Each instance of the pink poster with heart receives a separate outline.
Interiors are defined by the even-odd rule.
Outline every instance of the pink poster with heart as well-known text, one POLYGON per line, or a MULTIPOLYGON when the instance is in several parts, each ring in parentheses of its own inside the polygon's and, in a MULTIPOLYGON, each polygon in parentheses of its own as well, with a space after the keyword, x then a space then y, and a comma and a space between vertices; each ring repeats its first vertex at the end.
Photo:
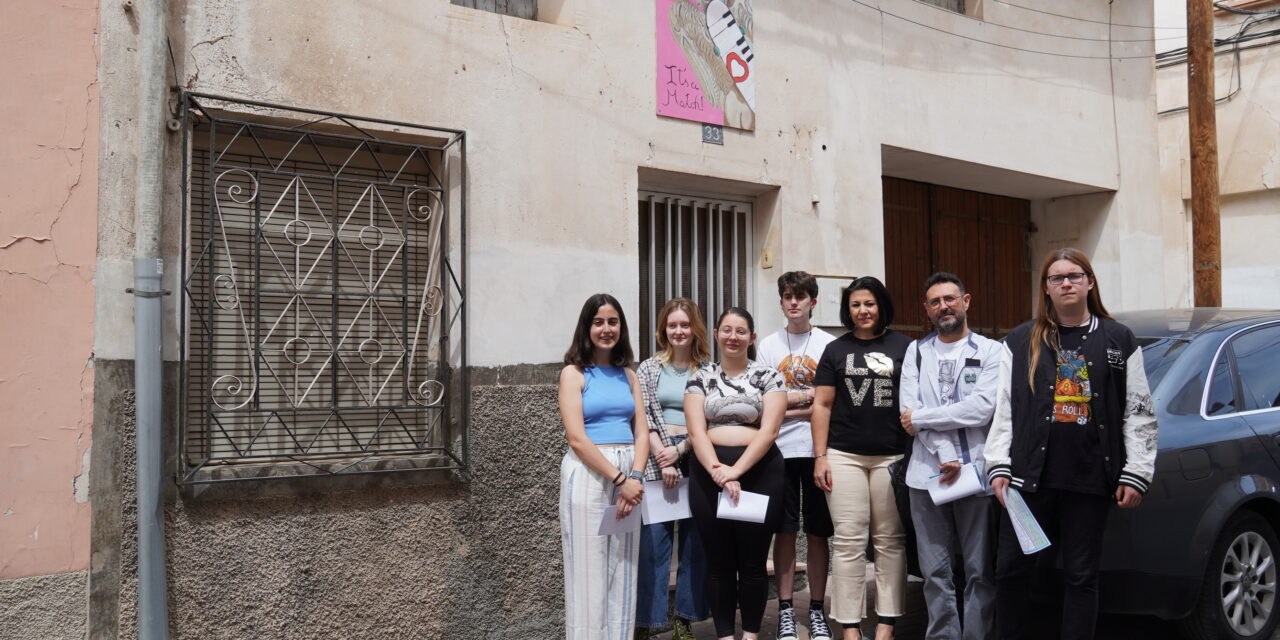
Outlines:
POLYGON ((755 83, 756 59, 752 41, 753 25, 751 3, 747 0, 656 0, 657 114, 664 116, 749 130, 755 129, 755 83))

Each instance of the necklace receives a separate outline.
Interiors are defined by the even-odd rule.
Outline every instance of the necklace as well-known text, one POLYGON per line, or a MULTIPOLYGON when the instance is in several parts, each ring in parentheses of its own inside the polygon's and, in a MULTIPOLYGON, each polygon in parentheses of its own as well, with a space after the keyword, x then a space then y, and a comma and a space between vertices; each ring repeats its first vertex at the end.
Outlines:
POLYGON ((811 327, 798 354, 793 349, 790 338, 791 333, 784 329, 789 355, 789 361, 788 372, 792 381, 798 381, 802 378, 802 374, 807 373, 804 364, 803 359, 813 332, 813 328, 811 327))

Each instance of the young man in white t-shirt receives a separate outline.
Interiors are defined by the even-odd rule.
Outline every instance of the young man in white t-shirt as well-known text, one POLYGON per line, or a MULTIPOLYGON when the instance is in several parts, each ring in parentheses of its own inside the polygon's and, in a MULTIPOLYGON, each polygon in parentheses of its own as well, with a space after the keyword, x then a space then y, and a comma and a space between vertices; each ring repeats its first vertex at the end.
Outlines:
POLYGON ((815 277, 803 271, 791 271, 778 278, 780 305, 787 321, 786 327, 764 338, 758 345, 758 361, 780 371, 785 379, 788 391, 788 407, 776 444, 785 459, 786 479, 782 522, 774 540, 773 557, 779 597, 779 640, 795 640, 798 635, 792 603, 797 535, 803 513, 803 528, 808 536, 807 571, 810 592, 809 627, 810 639, 830 639, 831 634, 823 609, 828 569, 828 540, 834 531, 824 494, 816 486, 813 478, 814 454, 809 420, 814 396, 813 380, 821 355, 834 336, 811 325, 811 315, 817 303, 818 287, 815 277))

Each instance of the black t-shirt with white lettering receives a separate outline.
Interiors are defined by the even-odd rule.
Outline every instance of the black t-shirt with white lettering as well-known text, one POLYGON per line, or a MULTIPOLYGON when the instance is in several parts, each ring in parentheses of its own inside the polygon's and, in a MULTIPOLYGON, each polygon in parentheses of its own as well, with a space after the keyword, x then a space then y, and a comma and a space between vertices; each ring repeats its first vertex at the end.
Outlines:
POLYGON ((814 382, 815 386, 833 386, 836 392, 830 420, 828 446, 839 451, 859 455, 897 455, 905 453, 908 438, 899 421, 899 383, 903 359, 912 339, 890 330, 872 340, 858 339, 850 332, 836 339, 827 346, 819 362, 814 382))
POLYGON ((1042 487, 1098 495, 1107 495, 1107 482, 1104 464, 1104 450, 1101 436, 1092 415, 1093 392, 1089 373, 1092 363, 1087 362, 1081 347, 1089 327, 1063 327, 1059 326, 1059 349, 1056 354, 1049 350, 1042 352, 1042 357, 1055 357, 1057 365, 1054 390, 1053 426, 1050 430, 1041 483, 1042 487))

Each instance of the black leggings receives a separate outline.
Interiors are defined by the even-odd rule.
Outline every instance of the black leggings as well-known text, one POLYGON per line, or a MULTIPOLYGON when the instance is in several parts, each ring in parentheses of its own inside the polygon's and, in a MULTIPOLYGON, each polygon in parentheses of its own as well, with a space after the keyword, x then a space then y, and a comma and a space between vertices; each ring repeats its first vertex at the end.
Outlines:
MULTIPOLYGON (((690 508, 708 559, 707 595, 718 638, 733 635, 735 610, 741 608, 743 632, 759 633, 768 594, 768 582, 766 564, 771 539, 781 520, 785 479, 784 460, 776 446, 772 446, 740 480, 743 490, 768 495, 769 499, 765 523, 754 523, 716 518, 716 511, 720 490, 702 464, 692 464, 690 487, 690 508)), ((722 464, 731 465, 739 459, 747 447, 715 446, 716 456, 722 464)))

